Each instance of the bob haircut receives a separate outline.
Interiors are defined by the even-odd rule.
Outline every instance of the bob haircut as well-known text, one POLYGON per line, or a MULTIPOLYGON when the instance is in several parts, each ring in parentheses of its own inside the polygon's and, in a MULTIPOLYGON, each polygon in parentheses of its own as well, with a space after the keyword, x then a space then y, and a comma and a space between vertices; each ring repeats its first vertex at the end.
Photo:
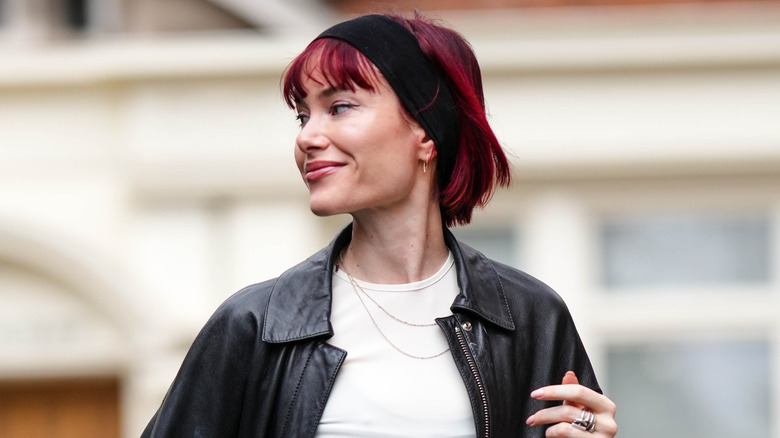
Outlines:
MULTIPOLYGON (((508 186, 511 178, 509 163, 487 120, 481 77, 481 71, 470 44, 457 32, 437 24, 417 13, 414 19, 391 15, 387 16, 400 23, 416 36, 422 50, 432 63, 437 72, 448 84, 457 108, 459 132, 457 148, 451 153, 455 154, 455 164, 451 175, 442 175, 441 166, 436 170, 438 181, 437 194, 443 222, 448 227, 468 224, 471 220, 473 209, 477 206, 484 207, 492 196, 496 185, 508 186)), ((282 77, 282 92, 286 103, 291 109, 308 95, 303 83, 317 69, 322 73, 330 86, 354 91, 357 87, 375 92, 375 84, 381 75, 371 61, 350 44, 333 38, 322 38, 314 41, 290 63, 282 77)), ((403 108, 410 120, 414 120, 408 109, 403 108)))

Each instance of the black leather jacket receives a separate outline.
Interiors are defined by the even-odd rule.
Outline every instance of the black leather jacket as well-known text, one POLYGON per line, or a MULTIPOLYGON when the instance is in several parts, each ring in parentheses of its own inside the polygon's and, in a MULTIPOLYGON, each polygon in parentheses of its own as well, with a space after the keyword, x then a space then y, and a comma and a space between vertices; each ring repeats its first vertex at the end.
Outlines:
MULTIPOLYGON (((314 435, 334 381, 347 352, 325 342, 333 334, 330 322, 332 267, 338 254, 351 238, 351 226, 344 229, 330 245, 275 279, 247 287, 232 296, 221 305, 196 338, 161 406, 143 433, 143 437, 309 437, 314 435)), ((527 427, 525 420, 532 413, 551 404, 531 399, 529 393, 537 387, 559 383, 567 370, 575 371, 583 385, 599 390, 592 368, 566 306, 555 292, 539 281, 516 269, 490 260, 477 251, 457 241, 449 231, 445 229, 445 241, 454 256, 461 293, 456 298, 451 308, 453 315, 436 320, 449 341, 453 360, 459 369, 470 398, 478 437, 544 437, 544 427, 527 427)))

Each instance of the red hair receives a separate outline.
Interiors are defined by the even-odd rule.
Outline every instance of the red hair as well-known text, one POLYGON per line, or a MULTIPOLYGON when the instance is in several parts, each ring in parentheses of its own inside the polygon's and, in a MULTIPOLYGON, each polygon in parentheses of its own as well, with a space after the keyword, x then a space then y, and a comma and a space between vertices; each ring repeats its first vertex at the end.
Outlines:
MULTIPOLYGON (((480 68, 469 43, 457 32, 437 24, 417 14, 413 19, 396 16, 389 16, 404 26, 416 36, 422 50, 448 85, 455 101, 458 114, 459 138, 452 175, 444 175, 437 169, 439 180, 438 194, 442 220, 447 227, 470 222, 473 210, 477 206, 483 207, 490 199, 497 185, 507 186, 511 180, 509 163, 496 137, 488 123, 485 108, 480 68)), ((339 39, 323 38, 314 41, 290 63, 283 76, 283 96, 288 106, 295 109, 295 104, 306 97, 307 92, 303 85, 305 79, 309 78, 315 69, 321 71, 331 87, 354 90, 358 87, 374 92, 374 84, 378 77, 376 69, 370 61, 354 47, 339 39), (320 62, 310 63, 311 58, 320 62)))

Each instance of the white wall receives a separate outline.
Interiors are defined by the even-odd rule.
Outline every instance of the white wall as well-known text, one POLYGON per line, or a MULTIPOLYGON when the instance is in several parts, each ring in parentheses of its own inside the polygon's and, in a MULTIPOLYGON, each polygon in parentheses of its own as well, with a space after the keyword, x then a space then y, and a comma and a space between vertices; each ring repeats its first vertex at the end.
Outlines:
MULTIPOLYGON (((124 436, 137 436, 160 401, 193 336, 219 302, 243 285, 273 277, 327 243, 346 218, 320 219, 308 212, 306 193, 292 162, 292 143, 297 127, 278 94, 279 73, 311 35, 274 40, 251 34, 220 34, 211 36, 167 37, 145 40, 77 41, 19 51, 0 49, 0 263, 0 279, 7 308, 22 309, 49 296, 54 320, 83 314, 93 362, 67 367, 46 359, 51 339, 21 347, 19 360, 32 367, 0 361, 0 376, 35 377, 89 372, 119 375, 123 380, 124 436)), ((598 367, 603 345, 628 328, 650 337, 669 329, 654 322, 662 310, 604 297, 594 276, 594 224, 603 214, 680 206, 700 208, 770 208, 778 221, 780 184, 780 14, 763 20, 764 26, 747 28, 737 15, 731 27, 727 15, 681 30, 675 16, 606 29, 580 22, 574 31, 551 25, 487 27, 475 21, 463 27, 483 63, 487 100, 496 132, 513 156, 517 181, 511 190, 498 194, 487 211, 478 214, 475 223, 504 223, 521 230, 523 267, 558 289, 570 305, 598 367)), ((780 330, 773 321, 780 268, 775 262, 773 295, 751 304, 743 300, 717 302, 698 319, 681 318, 673 322, 685 328, 714 326, 731 308, 741 309, 726 326, 780 330)), ((15 342, 8 333, 37 323, 35 319, 21 319, 0 315, 0 350, 15 342)), ((679 310, 693 313, 697 298, 679 310)))

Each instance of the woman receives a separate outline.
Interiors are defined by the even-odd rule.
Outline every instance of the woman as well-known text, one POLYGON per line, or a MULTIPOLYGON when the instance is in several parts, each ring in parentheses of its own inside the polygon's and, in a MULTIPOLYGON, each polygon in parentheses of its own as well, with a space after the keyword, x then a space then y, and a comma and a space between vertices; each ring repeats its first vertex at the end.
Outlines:
POLYGON ((531 276, 491 260, 455 239, 446 227, 469 222, 474 207, 485 205, 495 186, 509 183, 509 165, 486 120, 479 67, 467 42, 455 32, 423 19, 368 15, 336 25, 319 36, 292 62, 283 79, 284 97, 297 114, 302 128, 296 140, 295 159, 310 193, 310 207, 316 215, 350 214, 354 220, 330 245, 276 279, 248 287, 231 297, 217 310, 196 339, 166 397, 142 436, 260 437, 411 436, 484 437, 613 437, 616 432, 614 404, 602 394, 567 308, 553 291, 531 276))

